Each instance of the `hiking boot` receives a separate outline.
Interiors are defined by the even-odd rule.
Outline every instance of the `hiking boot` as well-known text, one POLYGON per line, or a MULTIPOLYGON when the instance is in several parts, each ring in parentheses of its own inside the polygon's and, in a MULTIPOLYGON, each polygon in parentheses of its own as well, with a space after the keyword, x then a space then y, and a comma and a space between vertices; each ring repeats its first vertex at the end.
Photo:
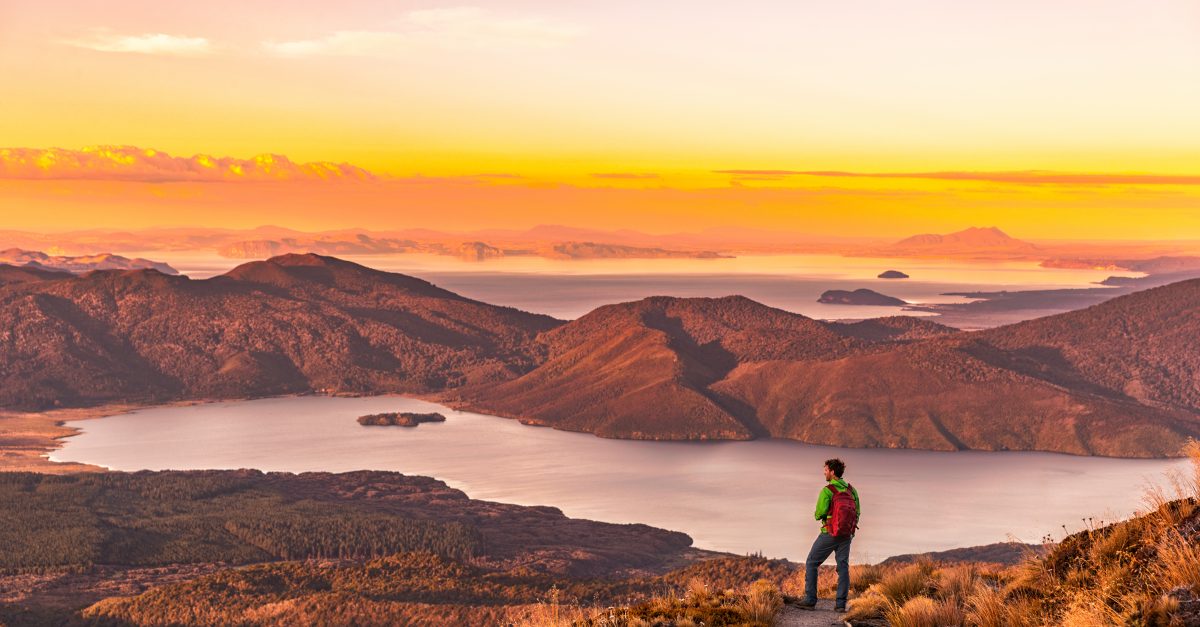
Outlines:
POLYGON ((817 604, 816 599, 812 600, 800 599, 795 597, 791 597, 785 600, 786 603, 800 609, 811 610, 815 609, 817 604))
POLYGON ((847 608, 844 606, 835 606, 834 611, 838 613, 843 613, 847 612, 847 608))

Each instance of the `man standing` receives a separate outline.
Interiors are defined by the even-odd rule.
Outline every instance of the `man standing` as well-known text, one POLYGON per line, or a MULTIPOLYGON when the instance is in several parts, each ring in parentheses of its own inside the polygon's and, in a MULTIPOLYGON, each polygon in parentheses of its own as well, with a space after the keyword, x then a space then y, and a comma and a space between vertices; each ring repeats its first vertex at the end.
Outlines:
POLYGON ((849 556, 851 543, 861 510, 858 492, 841 478, 845 469, 844 461, 835 458, 825 461, 824 474, 827 485, 819 492, 814 517, 822 523, 821 532, 813 544, 806 562, 805 598, 796 605, 810 609, 816 606, 818 567, 834 552, 838 579, 835 611, 845 612, 849 587, 849 556))

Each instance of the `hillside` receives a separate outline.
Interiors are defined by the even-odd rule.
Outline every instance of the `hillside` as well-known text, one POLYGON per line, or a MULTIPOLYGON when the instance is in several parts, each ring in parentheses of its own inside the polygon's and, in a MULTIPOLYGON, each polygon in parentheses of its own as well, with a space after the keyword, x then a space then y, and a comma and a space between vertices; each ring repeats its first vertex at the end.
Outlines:
MULTIPOLYGON (((871 328, 881 321, 844 325, 823 323, 740 299, 653 299, 603 308, 542 336, 550 358, 532 372, 512 381, 469 388, 449 396, 473 407, 537 423, 613 437, 688 439, 769 436, 840 446, 938 449, 1033 450, 1132 457, 1176 455, 1186 438, 1200 435, 1196 394, 1200 375, 1195 338, 1200 330, 1200 281, 1189 281, 1121 298, 1084 310, 976 334, 935 332, 897 337, 922 337, 903 342, 871 328)), ((928 329, 936 324, 908 322, 928 329)))
POLYGON ((837 446, 1038 451, 1141 457, 1174 456, 1186 439, 1200 434, 1200 280, 1185 281, 1110 300, 1090 308, 976 333, 963 333, 919 318, 895 317, 852 323, 824 323, 735 296, 715 299, 658 297, 601 307, 571 323, 474 301, 419 280, 317 255, 288 255, 240 266, 222 276, 200 281, 148 271, 99 271, 76 277, 27 269, 0 268, 0 315, 13 322, 0 334, 0 408, 33 408, 302 393, 400 393, 436 395, 445 402, 527 422, 610 437, 652 439, 738 439, 777 437, 837 446))
POLYGON ((754 409, 714 390, 713 386, 741 363, 773 361, 806 361, 830 359, 868 349, 891 323, 898 334, 913 333, 913 325, 933 334, 945 329, 935 324, 888 319, 855 325, 827 324, 757 303, 744 297, 694 298, 653 297, 636 302, 605 306, 539 337, 549 358, 534 371, 513 381, 473 387, 447 395, 455 400, 493 413, 520 418, 523 422, 589 432, 608 437, 656 439, 745 439, 770 435, 757 420, 754 409))
POLYGON ((611 524, 569 518, 553 507, 528 507, 473 499, 435 479, 387 472, 313 473, 298 474, 210 470, 182 472, 90 473, 66 476, 0 472, 0 505, 5 513, 0 543, 0 624, 27 625, 97 624, 79 619, 79 609, 102 599, 134 595, 150 588, 144 597, 114 598, 93 609, 93 614, 140 624, 157 615, 175 624, 226 624, 242 622, 228 619, 275 591, 294 598, 317 592, 330 611, 355 612, 362 621, 376 602, 393 602, 391 611, 419 622, 423 604, 436 603, 441 611, 487 614, 490 607, 536 602, 554 583, 605 580, 595 591, 616 594, 638 589, 637 582, 711 553, 691 549, 688 536, 639 524, 611 524))
POLYGON ((539 359, 532 341, 537 333, 560 324, 551 318, 469 300, 416 278, 376 271, 337 259, 312 255, 287 255, 238 267, 224 275, 201 281, 165 275, 152 270, 98 271, 74 278, 40 275, 0 285, 0 318, 13 321, 0 332, 0 407, 19 408, 195 398, 231 398, 311 391, 359 393, 424 392, 511 376, 531 368, 539 359))
POLYGON ((1093 386, 1097 393, 1132 399, 1149 406, 1200 412, 1200 342, 1197 335, 1200 325, 1200 280, 1190 280, 1133 293, 1087 309, 1028 321, 979 333, 981 339, 1008 352, 1015 359, 1011 366, 1065 387, 1093 386))

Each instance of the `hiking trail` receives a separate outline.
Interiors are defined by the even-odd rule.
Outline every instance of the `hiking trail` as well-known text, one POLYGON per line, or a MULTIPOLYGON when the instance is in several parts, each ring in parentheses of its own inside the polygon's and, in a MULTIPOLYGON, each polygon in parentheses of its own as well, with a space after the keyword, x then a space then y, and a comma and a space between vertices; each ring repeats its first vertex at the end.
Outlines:
POLYGON ((844 615, 833 611, 833 599, 820 599, 815 609, 811 610, 802 609, 786 603, 778 618, 775 627, 827 627, 836 626, 841 627, 846 625, 844 615))

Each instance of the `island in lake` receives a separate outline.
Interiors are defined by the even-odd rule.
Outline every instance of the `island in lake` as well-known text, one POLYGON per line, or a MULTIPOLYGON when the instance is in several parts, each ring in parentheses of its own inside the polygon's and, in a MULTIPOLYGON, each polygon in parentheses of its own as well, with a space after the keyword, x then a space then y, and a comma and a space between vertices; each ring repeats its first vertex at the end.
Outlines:
POLYGON ((909 304, 901 299, 889 296, 867 289, 858 289, 853 291, 839 290, 827 290, 819 297, 818 302, 829 304, 854 305, 881 306, 903 306, 909 304))
POLYGON ((390 412, 375 414, 365 415, 358 418, 358 424, 366 426, 391 426, 414 427, 421 423, 434 422, 445 422, 446 417, 439 413, 390 412))
POLYGON ((906 279, 910 276, 900 271, 894 270, 888 270, 877 275, 877 278, 884 279, 906 279))

